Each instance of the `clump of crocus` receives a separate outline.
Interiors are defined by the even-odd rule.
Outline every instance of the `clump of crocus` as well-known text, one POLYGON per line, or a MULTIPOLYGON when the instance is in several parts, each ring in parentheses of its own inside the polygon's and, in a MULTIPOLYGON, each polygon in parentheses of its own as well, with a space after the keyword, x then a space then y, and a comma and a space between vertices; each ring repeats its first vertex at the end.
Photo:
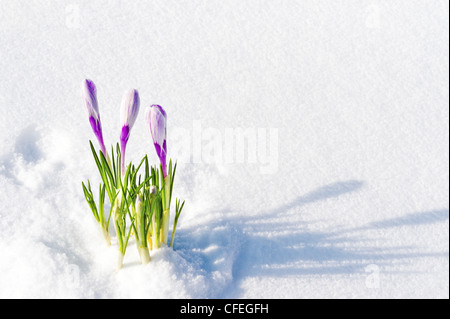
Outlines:
MULTIPOLYGON (((99 143, 103 155, 105 159, 109 158, 106 151, 103 138, 102 129, 95 85, 91 80, 85 79, 82 84, 82 94, 85 108, 88 115, 90 124, 99 143)), ((91 189, 90 183, 88 180, 87 187, 82 182, 83 191, 86 199, 92 211, 95 218, 99 224, 103 235, 107 245, 111 245, 110 237, 108 231, 109 219, 107 223, 105 216, 104 209, 105 187, 100 184, 99 191, 99 205, 98 209, 95 202, 93 193, 91 189)))
MULTIPOLYGON (((160 162, 160 171, 156 167, 152 169, 153 184, 162 189, 158 192, 160 200, 156 202, 161 207, 158 214, 157 208, 152 216, 152 246, 158 248, 161 243, 168 244, 168 235, 170 216, 170 206, 176 169, 176 164, 172 167, 171 159, 167 168, 167 115, 164 109, 159 105, 152 105, 146 109, 145 118, 150 131, 156 152, 160 162)), ((175 232, 179 216, 184 205, 184 200, 182 204, 177 198, 175 217, 170 244, 172 246, 175 232)))
MULTIPOLYGON (((150 166, 146 154, 136 168, 131 162, 126 165, 125 158, 125 153, 131 130, 138 116, 140 100, 137 90, 130 90, 125 93, 121 106, 121 130, 120 139, 116 146, 112 148, 111 161, 104 145, 95 87, 92 81, 87 80, 83 82, 83 96, 91 125, 100 145, 100 152, 96 151, 90 140, 90 147, 102 181, 99 187, 99 207, 97 208, 89 180, 87 186, 82 182, 85 197, 95 217, 101 226, 106 240, 110 243, 108 230, 109 220, 113 219, 119 251, 118 268, 122 267, 125 253, 131 234, 134 234, 142 265, 150 261, 150 250, 157 249, 163 244, 167 244, 170 212, 170 205, 176 168, 176 163, 172 168, 172 160, 167 166, 167 146, 166 142, 167 132, 167 114, 160 105, 153 105, 146 110, 146 118, 160 164, 159 166, 150 166), (109 196, 111 210, 107 222, 104 210, 105 193, 109 196), (138 173, 143 163, 145 171, 143 176, 138 173)), ((173 246, 173 240, 178 220, 184 204, 176 198, 175 216, 171 238, 170 246, 173 246)))
POLYGON ((162 204, 163 212, 161 224, 162 233, 161 234, 161 241, 167 245, 170 213, 170 201, 171 179, 167 172, 167 165, 166 161, 167 155, 167 115, 163 108, 159 105, 151 105, 146 111, 146 120, 150 130, 150 133, 152 137, 156 152, 160 160, 162 175, 164 181, 162 197, 162 204))

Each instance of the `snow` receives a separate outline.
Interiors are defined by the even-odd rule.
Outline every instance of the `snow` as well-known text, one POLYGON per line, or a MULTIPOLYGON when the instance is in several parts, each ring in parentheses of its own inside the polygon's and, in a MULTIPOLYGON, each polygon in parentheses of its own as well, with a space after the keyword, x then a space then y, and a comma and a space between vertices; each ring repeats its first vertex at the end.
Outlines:
MULTIPOLYGON (((0 178, 0 298, 449 298, 449 43, 448 2, 419 0, 259 1, 1 1, 0 24, 0 178), (174 193, 187 201, 175 235, 174 250, 166 248, 152 254, 152 262, 142 267, 134 241, 130 240, 122 271, 116 272, 117 244, 107 247, 83 196, 81 182, 89 178, 94 186, 100 182, 87 141, 95 139, 82 105, 80 86, 83 79, 91 78, 97 86, 100 111, 106 145, 118 142, 120 102, 126 89, 138 88, 142 105, 161 104, 168 113, 169 156, 179 160, 174 193), (249 138, 241 145, 235 134, 247 132, 249 138)), ((135 162, 148 152, 154 164, 157 160, 141 109, 127 146, 127 158, 135 162)))

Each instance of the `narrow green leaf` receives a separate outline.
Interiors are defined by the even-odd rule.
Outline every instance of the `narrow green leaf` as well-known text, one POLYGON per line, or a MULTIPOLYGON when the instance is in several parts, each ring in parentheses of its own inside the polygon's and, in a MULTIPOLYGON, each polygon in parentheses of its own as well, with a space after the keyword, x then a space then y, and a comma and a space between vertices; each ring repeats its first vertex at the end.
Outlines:
MULTIPOLYGON (((84 183, 82 182, 83 191, 85 195, 85 198, 95 218, 99 223, 100 221, 97 208, 97 207, 93 198, 93 195, 91 190, 87 188, 86 187, 84 183)), ((89 186, 89 183, 88 184, 89 186)))
POLYGON ((121 169, 121 155, 122 157, 119 145, 119 143, 116 144, 117 162, 116 160, 117 166, 117 170, 119 174, 118 175, 120 180, 121 172, 122 174, 121 169))
POLYGON ((105 195, 105 187, 104 183, 102 188, 102 184, 100 182, 99 191, 99 215, 100 221, 103 227, 104 227, 107 229, 108 229, 108 225, 105 225, 104 203, 105 195))
POLYGON ((149 178, 141 183, 140 182, 138 187, 137 185, 136 192, 139 192, 142 187, 146 185, 146 184, 151 178, 150 176, 149 178))
POLYGON ((91 150, 95 161, 99 171, 102 176, 103 173, 103 168, 98 157, 95 149, 91 141, 89 141, 90 143, 91 150))
POLYGON ((151 166, 151 173, 152 181, 152 185, 156 186, 156 177, 153 166, 151 166))
POLYGON ((117 171, 116 164, 114 153, 114 148, 115 147, 111 146, 111 150, 112 164, 113 168, 112 166, 112 172, 115 177, 116 181, 117 179, 117 174, 116 169, 117 171))
MULTIPOLYGON (((126 187, 125 189, 123 185, 121 185, 122 189, 122 193, 123 197, 127 210, 131 223, 132 226, 134 230, 137 237, 138 237, 138 233, 133 220, 135 219, 133 218, 129 208, 129 205, 126 193, 126 187)), ((128 170, 127 171, 128 173, 128 170)))
POLYGON ((141 161, 137 168, 135 170, 135 175, 137 174, 140 168, 146 159, 147 157, 146 155, 141 161))
POLYGON ((175 178, 175 174, 177 165, 177 163, 175 163, 172 175, 171 174, 170 182, 171 186, 170 184, 169 200, 169 204, 171 202, 173 187, 175 178))
POLYGON ((113 201, 112 196, 113 198, 112 190, 107 177, 102 166, 100 161, 97 155, 94 147, 91 141, 89 141, 90 143, 91 150, 97 166, 103 182, 106 186, 106 190, 110 199, 111 203, 111 207, 113 205, 113 201))
POLYGON ((111 169, 103 153, 104 152, 100 152, 100 157, 103 168, 110 180, 110 185, 113 185, 116 189, 116 182, 114 177, 111 171, 111 169))
POLYGON ((176 200, 176 205, 175 216, 172 233, 171 236, 170 246, 173 247, 174 236, 175 234, 178 221, 180 215, 185 203, 185 201, 184 200, 180 207, 180 204, 181 200, 177 199, 176 200))
MULTIPOLYGON (((149 170, 148 159, 147 155, 145 155, 145 180, 147 180, 149 178, 150 174, 149 170)), ((147 184, 146 186, 151 186, 147 184)))
POLYGON ((91 195, 85 185, 83 181, 82 183, 83 191, 85 195, 86 200, 89 201, 91 198, 92 200, 91 195))
MULTIPOLYGON (((125 254, 127 247, 128 243, 131 233, 131 227, 130 227, 126 240, 123 253, 125 254)), ((136 230, 135 231, 136 233, 136 230)))

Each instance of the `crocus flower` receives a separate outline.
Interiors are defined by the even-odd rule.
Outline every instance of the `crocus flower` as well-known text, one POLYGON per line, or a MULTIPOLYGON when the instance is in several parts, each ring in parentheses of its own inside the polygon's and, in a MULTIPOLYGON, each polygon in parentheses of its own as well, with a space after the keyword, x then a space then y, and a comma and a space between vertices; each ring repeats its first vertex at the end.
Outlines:
POLYGON ((102 129, 97 99, 96 94, 96 88, 94 84, 91 80, 87 79, 83 81, 82 88, 82 92, 85 106, 87 113, 89 117, 89 121, 94 132, 97 138, 100 145, 101 150, 107 159, 107 154, 103 139, 102 133, 102 129))
POLYGON ((120 137, 121 149, 121 166, 122 174, 124 174, 125 164, 125 153, 126 145, 130 135, 130 132, 133 126, 138 115, 140 102, 139 95, 137 90, 131 89, 125 93, 122 101, 121 108, 121 122, 122 128, 120 137))
POLYGON ((155 148, 158 156, 160 160, 163 172, 164 178, 167 176, 166 156, 167 152, 166 139, 166 125, 167 117, 166 113, 162 107, 158 105, 152 105, 146 109, 146 116, 145 116, 147 123, 149 126, 155 148))

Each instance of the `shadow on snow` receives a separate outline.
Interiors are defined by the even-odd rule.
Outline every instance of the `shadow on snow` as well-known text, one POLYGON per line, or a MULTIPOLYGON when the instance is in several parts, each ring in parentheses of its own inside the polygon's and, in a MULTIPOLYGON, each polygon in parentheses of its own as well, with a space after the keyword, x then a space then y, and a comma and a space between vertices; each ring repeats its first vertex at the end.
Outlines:
POLYGON ((428 224, 446 221, 449 217, 448 209, 420 212, 368 224, 362 227, 352 228, 335 231, 309 231, 307 221, 294 224, 276 220, 292 209, 298 209, 308 204, 350 194, 356 192, 365 185, 362 181, 350 180, 330 184, 319 188, 297 198, 291 202, 269 211, 263 212, 255 216, 227 217, 226 211, 221 212, 221 218, 211 223, 206 223, 195 228, 181 229, 177 232, 177 242, 174 248, 185 258, 193 262, 210 274, 219 273, 228 274, 228 278, 222 278, 227 282, 222 288, 218 287, 213 297, 219 298, 239 295, 239 284, 245 277, 260 276, 285 276, 364 273, 367 266, 373 264, 380 266, 399 263, 408 258, 435 257, 448 257, 448 252, 436 253, 419 252, 413 247, 381 247, 360 234, 372 230, 413 225, 428 224))

